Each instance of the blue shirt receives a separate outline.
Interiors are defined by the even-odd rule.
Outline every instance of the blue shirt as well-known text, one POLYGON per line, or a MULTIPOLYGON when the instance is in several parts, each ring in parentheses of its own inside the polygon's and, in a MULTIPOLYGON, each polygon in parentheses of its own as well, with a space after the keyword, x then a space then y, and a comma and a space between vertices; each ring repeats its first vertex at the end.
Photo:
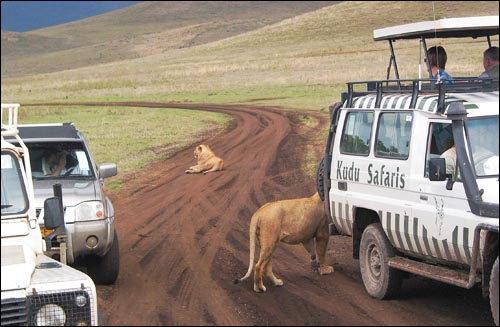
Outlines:
POLYGON ((454 84, 454 82, 452 76, 447 73, 446 73, 444 69, 439 69, 437 74, 432 77, 437 80, 438 80, 438 75, 439 75, 441 80, 444 80, 444 83, 447 84, 454 84))

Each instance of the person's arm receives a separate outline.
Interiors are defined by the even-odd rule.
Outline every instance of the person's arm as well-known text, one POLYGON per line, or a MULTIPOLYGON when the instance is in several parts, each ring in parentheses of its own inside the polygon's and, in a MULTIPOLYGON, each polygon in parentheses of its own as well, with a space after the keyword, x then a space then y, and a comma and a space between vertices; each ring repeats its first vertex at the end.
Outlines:
POLYGON ((64 168, 65 168, 66 162, 66 157, 65 153, 61 153, 59 159, 58 165, 54 172, 48 176, 59 176, 64 168))

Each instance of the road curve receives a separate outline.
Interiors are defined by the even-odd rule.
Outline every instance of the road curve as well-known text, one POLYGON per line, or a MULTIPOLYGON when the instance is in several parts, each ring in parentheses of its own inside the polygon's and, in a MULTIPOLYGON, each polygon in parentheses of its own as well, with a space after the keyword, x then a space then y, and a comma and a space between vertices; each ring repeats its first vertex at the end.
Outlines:
MULTIPOLYGON (((184 170, 195 163, 193 148, 182 150, 167 160, 155 162, 139 172, 127 176, 128 181, 122 189, 109 192, 115 208, 116 223, 120 240, 121 262, 120 276, 114 286, 98 286, 99 303, 106 325, 403 325, 492 325, 488 302, 482 298, 479 289, 465 290, 418 277, 405 281, 400 298, 390 301, 373 300, 367 295, 362 284, 357 261, 351 258, 351 238, 338 236, 330 238, 328 259, 337 269, 333 275, 319 276, 310 271, 308 254, 301 246, 280 245, 275 252, 273 268, 277 276, 284 280, 284 287, 269 287, 265 294, 253 293, 251 280, 233 285, 233 280, 244 275, 248 266, 248 225, 252 213, 265 202, 309 196, 315 192, 315 181, 304 176, 301 167, 305 159, 305 148, 311 149, 311 140, 324 133, 329 119, 325 113, 294 113, 273 108, 244 105, 227 105, 121 102, 117 103, 83 103, 87 105, 111 105, 194 109, 220 112, 231 115, 235 121, 226 132, 205 141, 225 163, 224 171, 202 175, 187 175, 184 170), (306 114, 309 121, 308 127, 298 123, 306 114)), ((324 144, 313 144, 318 158, 324 144)))

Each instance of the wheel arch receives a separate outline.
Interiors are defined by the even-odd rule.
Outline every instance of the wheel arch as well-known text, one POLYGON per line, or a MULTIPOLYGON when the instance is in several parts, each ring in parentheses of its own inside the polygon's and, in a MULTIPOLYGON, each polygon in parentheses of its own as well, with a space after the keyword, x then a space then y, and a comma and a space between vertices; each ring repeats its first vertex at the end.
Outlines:
POLYGON ((353 259, 359 259, 360 245, 363 232, 368 225, 375 223, 381 223, 380 218, 377 212, 373 211, 373 210, 360 207, 353 207, 353 215, 354 219, 353 224, 353 232, 352 236, 353 246, 353 259))

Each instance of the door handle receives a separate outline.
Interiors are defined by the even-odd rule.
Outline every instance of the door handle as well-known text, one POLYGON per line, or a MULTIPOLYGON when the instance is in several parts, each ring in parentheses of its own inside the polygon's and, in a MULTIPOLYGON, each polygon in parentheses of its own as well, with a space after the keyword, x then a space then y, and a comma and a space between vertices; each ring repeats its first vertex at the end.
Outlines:
POLYGON ((426 201, 428 200, 428 196, 424 195, 420 195, 420 199, 426 201))

